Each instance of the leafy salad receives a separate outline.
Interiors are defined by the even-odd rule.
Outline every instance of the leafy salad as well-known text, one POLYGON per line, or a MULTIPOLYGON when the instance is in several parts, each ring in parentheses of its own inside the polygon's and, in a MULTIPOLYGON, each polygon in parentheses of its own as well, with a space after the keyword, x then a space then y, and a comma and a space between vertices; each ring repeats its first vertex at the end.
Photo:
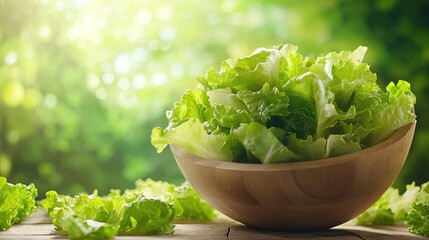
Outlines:
POLYGON ((9 229, 13 224, 21 223, 25 218, 37 209, 35 199, 38 195, 37 190, 34 184, 26 185, 20 183, 16 184, 8 183, 5 177, 0 176, 0 231, 9 229))
POLYGON ((413 183, 406 186, 406 191, 401 195, 397 189, 391 187, 383 194, 381 198, 363 213, 356 218, 355 221, 358 225, 394 225, 404 222, 408 227, 410 232, 419 235, 429 237, 429 181, 419 186, 417 186, 413 183))
POLYGON ((358 151, 376 144, 390 137, 395 130, 415 120, 416 116, 413 111, 416 100, 408 82, 400 80, 396 83, 391 82, 384 91, 376 84, 377 76, 363 60, 367 48, 362 46, 353 51, 332 52, 317 58, 304 56, 298 53, 298 46, 286 44, 281 46, 257 49, 252 55, 237 59, 228 59, 222 63, 219 70, 209 69, 206 75, 197 79, 200 84, 197 88, 187 90, 182 97, 167 114, 169 124, 166 128, 156 127, 152 130, 151 141, 159 153, 169 144, 177 145, 196 155, 209 159, 249 163, 276 163, 322 159, 358 151))
POLYGON ((190 185, 186 182, 180 186, 161 181, 155 181, 148 179, 144 181, 136 180, 136 189, 126 190, 123 194, 118 190, 112 190, 108 196, 99 196, 96 190, 91 195, 81 194, 73 197, 65 195, 60 195, 54 191, 46 192, 46 198, 42 204, 51 218, 56 230, 68 234, 71 239, 110 239, 117 235, 140 235, 171 234, 174 229, 173 221, 212 221, 218 216, 212 207, 200 197, 190 185))
MULTIPOLYGON (((165 182, 148 179, 144 181, 137 179, 135 189, 127 190, 123 193, 118 190, 112 190, 108 196, 99 196, 96 190, 91 195, 81 194, 73 197, 66 195, 60 195, 54 191, 47 192, 42 204, 51 218, 56 230, 69 235, 70 239, 110 239, 117 235, 170 234, 174 229, 174 221, 213 221, 217 216, 215 210, 204 201, 187 182, 179 186, 165 182)), ((406 186, 406 192, 400 195, 398 189, 389 188, 377 202, 354 220, 358 225, 393 225, 403 222, 407 225, 410 232, 419 235, 429 237, 429 181, 419 186, 412 184, 406 186)), ((37 194, 37 190, 33 184, 26 186, 22 184, 11 184, 6 182, 6 178, 0 176, 0 230, 7 230, 12 225, 20 222, 37 209, 35 198, 37 194)))

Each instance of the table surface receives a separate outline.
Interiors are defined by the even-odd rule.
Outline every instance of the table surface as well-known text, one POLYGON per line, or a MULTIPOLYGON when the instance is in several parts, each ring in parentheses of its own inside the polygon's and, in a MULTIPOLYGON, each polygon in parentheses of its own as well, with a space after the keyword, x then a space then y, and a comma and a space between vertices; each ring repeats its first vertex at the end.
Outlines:
MULTIPOLYGON (((144 236, 118 236, 114 238, 120 240, 130 239, 209 239, 290 239, 321 239, 326 240, 330 239, 347 240, 365 240, 367 239, 388 240, 402 239, 400 240, 429 239, 409 233, 405 226, 372 227, 356 226, 349 223, 344 224, 325 231, 298 233, 294 233, 267 231, 252 229, 232 220, 226 218, 222 218, 214 223, 176 223, 174 234, 168 235, 144 236)), ((68 239, 68 237, 56 234, 49 218, 43 210, 39 210, 27 218, 24 222, 13 226, 8 231, 0 231, 0 239, 8 240, 33 239, 37 240, 54 239, 68 239)))

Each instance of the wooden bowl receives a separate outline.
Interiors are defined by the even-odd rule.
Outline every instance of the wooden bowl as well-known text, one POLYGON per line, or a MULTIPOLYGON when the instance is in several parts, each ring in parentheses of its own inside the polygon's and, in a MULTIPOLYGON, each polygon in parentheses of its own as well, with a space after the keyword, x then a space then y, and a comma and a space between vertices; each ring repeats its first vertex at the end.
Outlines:
POLYGON ((227 216, 249 226, 266 229, 296 231, 305 231, 326 229, 343 223, 357 216, 373 204, 388 188, 398 175, 408 155, 415 129, 415 121, 399 129, 388 139, 376 145, 358 152, 331 158, 306 162, 267 164, 251 164, 227 162, 205 159, 192 154, 177 146, 170 146, 180 169, 185 177, 202 197, 215 208, 227 216))

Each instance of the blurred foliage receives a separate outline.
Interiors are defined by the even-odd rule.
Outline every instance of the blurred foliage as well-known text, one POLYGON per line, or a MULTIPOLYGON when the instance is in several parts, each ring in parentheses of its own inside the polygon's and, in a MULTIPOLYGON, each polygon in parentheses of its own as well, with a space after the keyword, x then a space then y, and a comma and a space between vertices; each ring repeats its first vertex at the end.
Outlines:
POLYGON ((131 188, 135 179, 148 177, 179 183, 183 178, 170 152, 158 154, 150 144, 150 132, 155 125, 166 126, 165 113, 186 89, 196 85, 195 78, 212 66, 219 66, 221 61, 227 58, 245 56, 258 47, 268 47, 284 43, 297 44, 303 54, 319 54, 331 51, 352 50, 361 44, 370 47, 366 60, 377 74, 381 85, 400 79, 410 81, 418 101, 416 107, 418 122, 414 143, 406 165, 395 185, 402 186, 412 181, 420 183, 428 180, 429 159, 426 145, 429 141, 429 112, 425 104, 429 95, 429 36, 428 1, 371 0, 353 1, 342 0, 306 1, 210 0, 206 1, 138 0, 130 1, 0 0, 0 175, 9 177, 10 182, 35 182, 41 194, 50 189, 72 194, 97 188, 103 193, 112 188, 131 188))

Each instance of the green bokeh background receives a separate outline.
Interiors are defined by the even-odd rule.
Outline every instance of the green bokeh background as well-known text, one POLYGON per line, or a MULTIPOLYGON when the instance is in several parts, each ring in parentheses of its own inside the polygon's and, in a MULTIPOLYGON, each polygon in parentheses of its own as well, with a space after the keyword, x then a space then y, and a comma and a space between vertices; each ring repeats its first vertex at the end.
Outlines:
POLYGON ((204 74, 209 67, 219 66, 222 60, 248 55, 256 48, 288 43, 299 45, 301 54, 323 54, 330 51, 353 50, 361 44, 369 47, 365 60, 377 74, 380 86, 385 86, 389 82, 404 79, 410 82, 417 97, 416 112, 419 118, 413 145, 405 166, 394 185, 401 188, 412 180, 419 184, 429 180, 429 107, 427 107, 429 91, 429 1, 369 0, 354 1, 338 0, 317 1, 197 0, 136 0, 132 1, 0 0, 0 175, 7 177, 10 182, 35 183, 41 196, 48 190, 74 194, 84 191, 89 192, 96 188, 105 193, 112 188, 131 188, 137 178, 151 178, 178 183, 184 180, 170 152, 157 153, 150 143, 150 132, 155 125, 166 127, 165 113, 186 89, 197 86, 195 78, 204 74))

